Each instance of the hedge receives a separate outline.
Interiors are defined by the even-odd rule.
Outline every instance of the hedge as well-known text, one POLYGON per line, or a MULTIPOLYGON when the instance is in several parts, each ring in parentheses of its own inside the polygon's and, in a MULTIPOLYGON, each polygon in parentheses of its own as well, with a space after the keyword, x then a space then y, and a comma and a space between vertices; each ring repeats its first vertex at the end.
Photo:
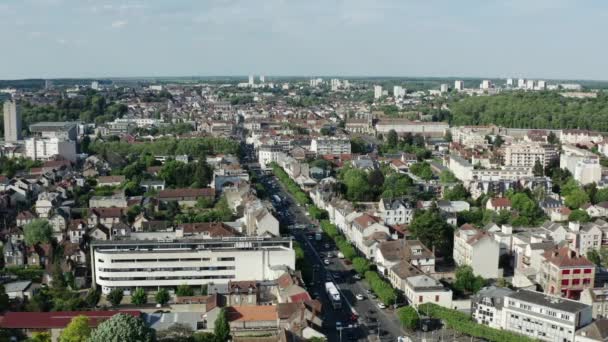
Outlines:
POLYGON ((388 306, 395 303, 397 297, 397 293, 390 283, 380 277, 377 272, 373 271, 365 271, 365 277, 373 291, 384 304, 388 306))
POLYGON ((537 340, 514 333, 502 330, 498 330, 475 322, 469 315, 458 311, 442 307, 432 303, 427 303, 419 306, 418 309, 422 313, 433 318, 441 319, 449 327, 461 333, 471 336, 484 339, 495 342, 532 342, 537 340))
POLYGON ((271 163, 272 170, 275 175, 287 190, 290 194, 291 193, 298 203, 302 205, 307 205, 311 203, 310 199, 300 188, 279 165, 275 163, 271 163))

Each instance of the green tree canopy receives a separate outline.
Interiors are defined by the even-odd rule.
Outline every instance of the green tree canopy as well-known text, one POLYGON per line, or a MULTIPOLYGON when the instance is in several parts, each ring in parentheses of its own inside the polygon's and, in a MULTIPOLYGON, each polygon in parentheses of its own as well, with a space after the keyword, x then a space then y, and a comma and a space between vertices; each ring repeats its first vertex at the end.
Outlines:
POLYGON ((455 276, 457 277, 454 283, 454 287, 459 290, 464 292, 475 293, 479 291, 485 284, 485 280, 480 276, 475 276, 471 267, 469 266, 461 266, 457 268, 455 276))
POLYGON ((91 334, 89 342, 127 341, 150 342, 155 341, 155 331, 147 326, 140 318, 137 318, 130 315, 120 313, 113 316, 109 319, 101 323, 91 334))
POLYGON ((170 299, 170 295, 168 291, 164 288, 162 288, 156 293, 155 298, 155 299, 158 304, 165 305, 170 299))
POLYGON ((85 316, 75 316, 71 321, 65 329, 61 333, 59 340, 59 342, 86 342, 91 334, 91 329, 89 325, 89 318, 85 316))
POLYGON ((583 210, 579 209, 577 209, 572 211, 568 218, 569 221, 575 221, 583 223, 590 222, 591 218, 587 212, 583 210))
POLYGON ((429 210, 416 211, 412 222, 408 228, 414 237, 420 240, 423 244, 429 248, 435 247, 437 252, 446 257, 450 257, 452 254, 453 238, 454 230, 452 226, 448 224, 442 216, 438 209, 435 207, 429 210))
POLYGON ((35 219, 29 223, 24 226, 24 240, 30 247, 38 243, 46 243, 51 241, 52 235, 52 228, 48 221, 44 219, 35 219))
POLYGON ((214 328, 214 334, 216 338, 216 342, 221 342, 228 341, 230 334, 230 326, 227 317, 226 312, 223 307, 218 314, 215 321, 214 328))
POLYGON ((147 303, 147 295, 143 288, 137 288, 131 297, 131 303, 137 305, 142 305, 147 303))
POLYGON ((419 316, 415 308, 411 306, 401 307, 397 312, 397 315, 402 326, 411 331, 413 331, 418 327, 419 323, 419 316))
POLYGON ((123 298, 123 290, 119 288, 113 288, 110 293, 106 296, 108 301, 113 305, 111 306, 118 306, 121 302, 123 298))

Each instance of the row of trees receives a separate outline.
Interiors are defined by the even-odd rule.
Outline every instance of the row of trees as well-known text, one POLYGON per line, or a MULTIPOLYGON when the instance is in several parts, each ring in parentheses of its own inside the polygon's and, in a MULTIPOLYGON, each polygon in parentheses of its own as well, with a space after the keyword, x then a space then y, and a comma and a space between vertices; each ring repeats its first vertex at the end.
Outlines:
POLYGON ((300 188, 279 165, 274 162, 270 164, 274 174, 279 180, 287 190, 296 200, 299 204, 303 205, 307 205, 311 202, 309 198, 300 188))
POLYGON ((376 169, 372 171, 367 171, 352 167, 349 163, 338 172, 338 177, 344 186, 342 190, 348 200, 353 201, 377 201, 380 197, 385 198, 392 198, 415 195, 418 191, 411 178, 404 174, 398 173, 388 168, 376 169))
POLYGON ((105 157, 109 154, 117 154, 123 157, 134 155, 138 156, 147 154, 152 155, 181 155, 185 154, 194 157, 195 159, 202 158, 208 155, 227 154, 240 154, 241 149, 240 142, 224 138, 212 137, 207 137, 184 139, 179 139, 171 137, 164 137, 151 142, 132 144, 120 141, 109 141, 97 140, 92 143, 89 148, 91 152, 105 157))
POLYGON ((450 104, 452 116, 451 125, 489 125, 493 124, 507 127, 530 128, 550 128, 559 129, 570 128, 591 129, 601 131, 608 131, 608 95, 600 93, 595 99, 583 99, 565 98, 554 92, 508 92, 493 96, 478 96, 468 97, 450 104))
POLYGON ((377 272, 371 270, 366 272, 365 273, 365 277, 373 291, 384 304, 388 306, 396 303, 397 295, 396 291, 389 282, 381 278, 377 272))

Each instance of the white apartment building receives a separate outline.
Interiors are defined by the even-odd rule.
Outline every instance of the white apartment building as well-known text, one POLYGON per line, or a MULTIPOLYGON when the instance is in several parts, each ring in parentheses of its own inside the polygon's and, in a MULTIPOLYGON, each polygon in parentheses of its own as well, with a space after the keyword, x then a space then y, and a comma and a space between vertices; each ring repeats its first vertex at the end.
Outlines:
POLYGON ((417 307, 420 305, 427 303, 431 303, 448 308, 452 308, 452 292, 450 289, 446 288, 437 280, 425 274, 422 274, 409 277, 405 279, 402 290, 412 306, 417 307))
POLYGON ((374 99, 378 99, 382 97, 383 91, 382 86, 378 85, 374 85, 374 99))
POLYGON ((491 81, 489 80, 483 80, 480 86, 481 89, 486 90, 493 88, 493 85, 491 81))
POLYGON ((441 83, 440 88, 441 93, 447 93, 449 89, 448 84, 442 84, 441 83))
POLYGON ((26 156, 34 160, 48 160, 52 157, 58 155, 63 157, 68 160, 72 161, 76 161, 76 145, 75 141, 61 140, 54 138, 49 139, 45 138, 37 138, 33 137, 25 140, 26 156))
POLYGON ((456 264, 460 266, 467 265, 471 267, 475 275, 479 275, 487 279, 499 278, 501 275, 499 268, 499 257, 500 247, 498 242, 493 239, 491 235, 484 231, 475 229, 471 226, 465 225, 455 232, 454 239, 454 243, 453 258, 456 264))
POLYGON ((135 123, 138 128, 143 128, 153 126, 160 126, 163 122, 164 121, 160 119, 148 118, 118 118, 114 120, 114 123, 118 124, 119 123, 135 123))
POLYGON ((504 162, 506 166, 533 167, 537 159, 545 168, 553 160, 558 159, 558 151, 556 147, 548 144, 530 143, 519 142, 505 147, 505 153, 504 162))
POLYGON ((268 168, 271 162, 278 162, 280 158, 285 157, 285 153, 282 150, 281 146, 277 145, 261 145, 258 151, 258 161, 262 169, 268 168))
POLYGON ((4 116, 4 138, 6 142, 14 142, 22 139, 21 134, 22 129, 21 124, 21 116, 19 107, 15 101, 6 101, 3 106, 4 116))
POLYGON ((534 80, 527 80, 526 83, 526 89, 529 90, 534 90, 535 82, 534 80))
POLYGON ((503 313, 504 301, 505 296, 513 293, 513 291, 507 288, 506 288, 492 286, 483 288, 471 298, 471 308, 472 318, 479 324, 483 324, 495 329, 501 329, 504 324, 504 317, 503 313))
POLYGON ((404 97, 406 93, 406 89, 405 89, 401 86, 394 86, 393 89, 393 94, 395 98, 400 98, 404 97))
POLYGON ((545 90, 546 88, 546 81, 542 80, 538 80, 537 83, 536 87, 534 88, 537 90, 545 90))
POLYGON ((551 296, 535 291, 520 290, 505 297, 503 310, 504 316, 504 322, 503 329, 525 335, 531 338, 546 341, 574 342, 576 331, 592 322, 592 311, 591 306, 575 301, 551 296))
POLYGON ((182 284, 198 286, 210 283, 226 283, 230 281, 259 280, 274 280, 288 267, 295 270, 295 254, 290 238, 226 237, 219 239, 173 239, 169 236, 165 239, 114 241, 96 241, 91 244, 91 257, 94 285, 100 286, 105 295, 115 288, 128 290, 140 287, 157 289, 163 287, 176 287, 182 284))
POLYGON ((319 137, 321 138, 316 138, 311 141, 310 150, 318 155, 330 155, 351 154, 351 144, 349 138, 327 137, 319 137))
POLYGON ((605 138, 599 132, 595 132, 586 130, 570 129, 561 131, 560 140, 562 144, 569 144, 573 145, 580 144, 597 144, 602 142, 605 138))
POLYGON ((598 157, 591 152, 569 145, 562 145, 562 152, 560 156, 560 168, 568 169, 576 180, 583 185, 601 181, 602 172, 598 157))
POLYGON ((456 80, 454 83, 454 89, 457 91, 463 91, 464 89, 464 81, 460 80, 456 80))
POLYGON ((521 78, 519 78, 517 83, 517 87, 521 89, 525 88, 526 82, 526 80, 521 78))
POLYGON ((400 224, 408 224, 412 221, 415 208, 410 202, 398 199, 381 199, 379 203, 379 215, 382 219, 385 224, 393 225, 400 224))

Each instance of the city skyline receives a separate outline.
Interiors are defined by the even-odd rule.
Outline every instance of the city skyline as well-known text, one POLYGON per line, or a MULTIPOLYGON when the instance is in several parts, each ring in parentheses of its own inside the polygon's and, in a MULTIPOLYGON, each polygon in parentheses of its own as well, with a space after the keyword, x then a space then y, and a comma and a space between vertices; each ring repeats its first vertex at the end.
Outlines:
POLYGON ((419 2, 409 1, 311 1, 307 3, 279 1, 256 3, 241 1, 210 1, 202 3, 191 1, 113 1, 30 0, 0 4, 0 28, 12 34, 3 36, 4 47, 11 46, 14 53, 5 53, 5 62, 0 68, 0 79, 45 78, 76 78, 247 75, 253 73, 273 76, 302 75, 433 77, 459 77, 569 79, 607 80, 608 76, 602 58, 607 49, 598 43, 608 24, 608 5, 597 1, 587 1, 584 6, 568 0, 530 2, 519 0, 496 4, 474 1, 451 3, 444 1, 419 2))

